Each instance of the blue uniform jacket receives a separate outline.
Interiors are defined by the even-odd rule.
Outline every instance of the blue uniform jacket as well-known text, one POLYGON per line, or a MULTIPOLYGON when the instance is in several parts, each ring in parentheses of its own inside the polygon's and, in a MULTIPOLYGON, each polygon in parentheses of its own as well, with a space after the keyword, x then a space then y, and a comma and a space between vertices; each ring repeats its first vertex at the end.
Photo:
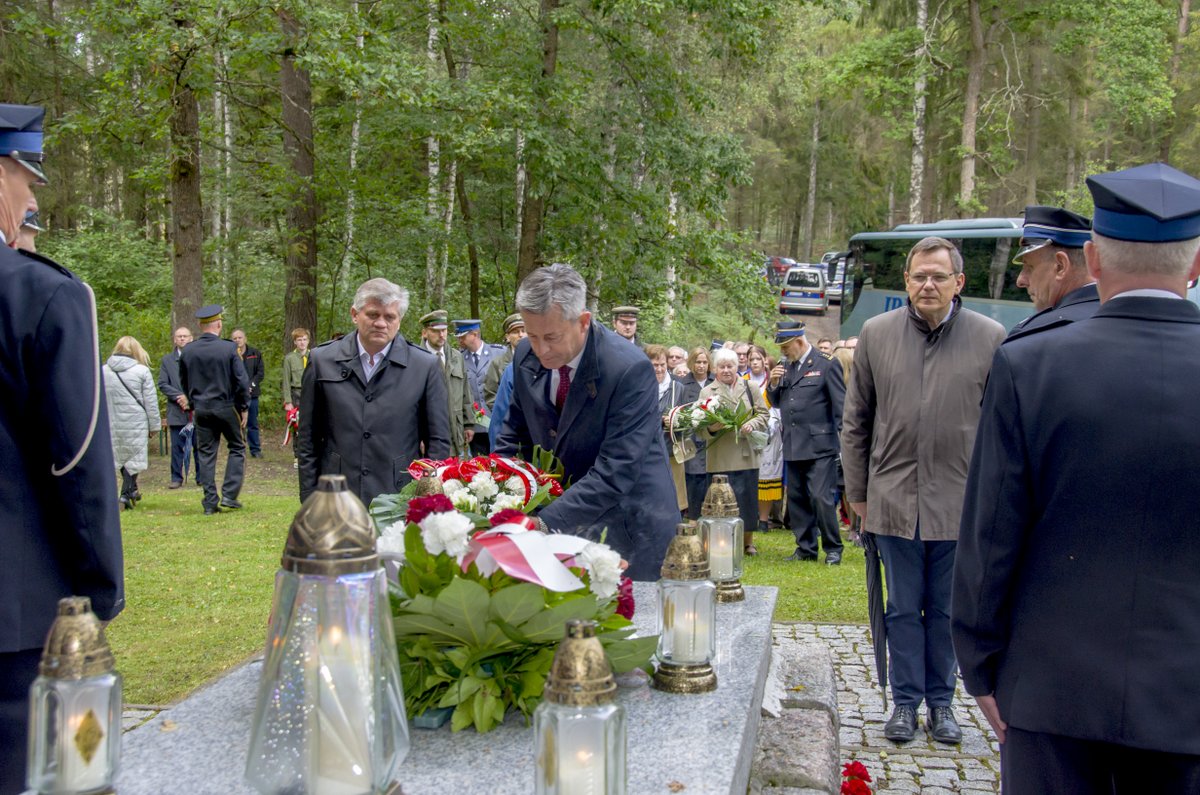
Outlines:
POLYGON ((97 389, 99 357, 87 287, 67 270, 45 258, 0 247, 0 425, 0 653, 32 649, 43 646, 60 598, 72 595, 88 596, 99 618, 112 619, 124 606, 123 564, 115 474, 106 401, 97 389))
POLYGON ((811 460, 835 455, 840 451, 839 437, 841 432, 845 390, 841 364, 811 346, 801 361, 787 363, 785 373, 775 387, 768 386, 767 396, 773 406, 780 410, 782 426, 783 459, 789 461, 811 460))
POLYGON ((641 350, 593 321, 579 366, 572 380, 561 418, 547 393, 550 371, 541 365, 526 339, 519 343, 514 356, 514 392, 495 452, 529 458, 535 444, 553 451, 563 463, 570 488, 538 514, 549 528, 597 539, 607 529, 606 543, 630 563, 627 573, 633 580, 658 581, 665 552, 680 516, 662 437, 657 385, 652 366, 641 350))
POLYGON ((1067 293, 1058 304, 1041 311, 1020 322, 1013 327, 1005 341, 1009 341, 1050 328, 1054 328, 1091 317, 1099 307, 1099 298, 1097 286, 1093 283, 1067 293))
POLYGON ((953 639, 966 690, 973 695, 994 694, 1003 720, 1020 729, 1182 754, 1200 754, 1200 538, 1200 490, 1195 483, 1200 464, 1200 308, 1186 300, 1133 296, 1106 301, 1091 319, 1001 345, 993 360, 968 477, 951 601, 953 639))

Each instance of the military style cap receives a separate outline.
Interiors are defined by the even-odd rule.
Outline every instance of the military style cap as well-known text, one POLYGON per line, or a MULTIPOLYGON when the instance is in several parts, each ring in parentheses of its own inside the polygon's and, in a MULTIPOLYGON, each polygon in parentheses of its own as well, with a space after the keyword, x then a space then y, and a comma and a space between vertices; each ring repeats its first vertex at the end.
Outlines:
POLYGON ((1013 264, 1022 264, 1022 258, 1027 254, 1050 245, 1054 245, 1065 248, 1082 248, 1090 238, 1091 222, 1088 218, 1061 208, 1035 205, 1025 207, 1025 218, 1019 252, 1013 258, 1013 264))
POLYGON ((613 308, 612 313, 614 319, 620 318, 637 320, 641 310, 635 306, 618 306, 613 308))
POLYGON ((38 211, 32 210, 28 210, 26 213, 21 226, 39 232, 45 231, 45 227, 41 226, 38 211))
POLYGON ((218 304, 214 304, 204 306, 195 312, 195 317, 202 323, 207 323, 215 320, 221 318, 223 311, 223 307, 218 304))
POLYGON ((1092 194, 1095 206, 1094 230, 1100 234, 1114 239, 1138 242, 1168 242, 1200 237, 1200 180, 1163 163, 1155 163, 1119 171, 1087 177, 1087 185, 1092 194))
POLYGON ((794 338, 803 337, 805 333, 805 323, 801 321, 780 321, 776 323, 775 343, 783 343, 794 338))
POLYGON ((480 319, 465 319, 463 320, 457 320, 453 321, 454 325, 454 334, 457 336, 462 336, 473 331, 480 331, 481 323, 480 319))
POLYGON ((506 334, 518 327, 524 327, 525 323, 520 313, 513 313, 506 317, 503 324, 503 331, 506 334))
POLYGON ((721 349, 724 347, 725 342, 722 340, 713 339, 711 343, 710 349, 714 351, 721 349))
POLYGON ((42 124, 45 112, 43 108, 35 106, 7 104, 0 104, 0 156, 11 157, 32 172, 37 178, 40 184, 47 184, 47 179, 42 167, 43 157, 43 141, 42 124))
POLYGON ((439 330, 448 328, 448 313, 444 310, 434 310, 421 317, 419 321, 422 328, 429 328, 439 330))

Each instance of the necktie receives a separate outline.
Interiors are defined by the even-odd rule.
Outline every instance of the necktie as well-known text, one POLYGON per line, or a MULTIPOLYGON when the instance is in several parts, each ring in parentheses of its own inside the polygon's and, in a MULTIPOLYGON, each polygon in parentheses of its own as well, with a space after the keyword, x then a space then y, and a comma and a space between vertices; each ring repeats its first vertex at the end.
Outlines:
POLYGON ((302 357, 303 367, 305 369, 307 368, 308 360, 308 356, 306 352, 302 357))
POLYGON ((478 352, 474 352, 470 355, 472 355, 472 360, 473 364, 476 369, 478 368, 479 360, 479 356, 478 352))
POLYGON ((446 360, 444 350, 439 350, 438 354, 440 363, 443 370, 447 369, 446 368, 446 360))
POLYGON ((569 365, 564 365, 558 369, 560 380, 556 394, 555 401, 556 411, 561 414, 566 400, 570 385, 570 377, 571 369, 569 365))

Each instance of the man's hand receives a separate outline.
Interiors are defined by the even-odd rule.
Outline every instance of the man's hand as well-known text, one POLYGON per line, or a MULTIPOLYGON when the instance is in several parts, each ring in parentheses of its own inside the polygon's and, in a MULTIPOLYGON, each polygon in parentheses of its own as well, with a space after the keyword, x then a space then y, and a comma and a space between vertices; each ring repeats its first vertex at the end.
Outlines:
POLYGON ((239 412, 240 423, 243 428, 245 428, 247 424, 248 415, 248 411, 243 411, 239 412))
POLYGON ((862 524, 865 530, 867 519, 867 502, 850 502, 850 507, 858 517, 862 520, 862 524))
POLYGON ((715 422, 708 425, 708 430, 711 434, 715 434, 722 430, 725 426, 719 422, 715 422))
POLYGON ((465 429, 465 440, 468 445, 472 442, 475 435, 474 429, 465 429))
POLYGON ((175 401, 180 408, 184 410, 188 410, 188 401, 186 395, 180 394, 174 398, 175 401))
POLYGON ((289 412, 293 410, 294 406, 291 402, 285 402, 284 406, 285 412, 289 412))
POLYGON ((777 364, 772 370, 770 376, 770 386, 775 388, 786 371, 786 367, 782 364, 777 364))
POLYGON ((977 696, 976 701, 995 733, 1000 744, 1004 744, 1006 739, 1006 733, 1007 725, 1000 715, 997 703, 993 695, 988 695, 984 696, 977 696))

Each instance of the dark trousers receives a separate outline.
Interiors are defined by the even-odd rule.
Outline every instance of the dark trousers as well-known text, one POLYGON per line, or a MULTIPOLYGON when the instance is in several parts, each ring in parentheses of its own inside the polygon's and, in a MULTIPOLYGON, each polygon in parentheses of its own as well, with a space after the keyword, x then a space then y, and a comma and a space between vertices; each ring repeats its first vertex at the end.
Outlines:
POLYGON ((739 515, 744 524, 744 531, 753 531, 757 528, 758 516, 758 468, 738 470, 716 473, 710 473, 710 477, 717 474, 726 475, 733 491, 739 508, 739 515))
POLYGON ((929 707, 950 706, 955 689, 956 662, 951 640, 949 616, 952 576, 957 541, 921 541, 918 526, 914 540, 891 536, 875 535, 885 569, 887 600, 885 615, 890 662, 890 680, 894 703, 898 706, 918 707, 923 699, 929 707))
MULTIPOLYGON (((182 483, 185 479, 183 475, 184 455, 184 441, 181 434, 184 425, 169 425, 171 445, 171 459, 170 463, 171 481, 175 483, 182 483)), ((199 473, 199 448, 193 435, 192 454, 193 459, 192 474, 198 483, 199 473)))
POLYGON ((1193 795, 1200 792, 1200 756, 1138 749, 1097 741, 1083 740, 1045 733, 1026 731, 1009 726, 1006 741, 1001 747, 1001 767, 1002 791, 1007 795, 1137 795, 1150 792, 1165 795, 1193 795))
POLYGON ((138 493, 137 475, 129 473, 125 467, 121 467, 119 471, 121 476, 121 488, 120 497, 128 499, 133 499, 138 493))
POLYGON ((712 478, 708 473, 700 474, 685 474, 685 482, 688 504, 688 519, 697 521, 700 517, 702 505, 712 478))
POLYGON ((818 555, 818 532, 826 555, 835 554, 840 555, 843 547, 838 523, 836 506, 837 496, 837 456, 831 455, 821 458, 804 460, 786 461, 786 495, 790 527, 794 535, 797 549, 802 556, 814 558, 818 555))
POLYGON ((37 675, 42 649, 33 649, 24 651, 0 653, 0 795, 14 795, 25 791, 28 716, 29 712, 29 688, 37 675))
POLYGON ((491 450, 491 446, 489 432, 476 430, 469 447, 470 452, 472 456, 488 456, 491 450))
POLYGON ((245 444, 242 438, 240 419, 234 408, 230 407, 212 412, 196 410, 195 415, 196 444, 199 450, 198 478, 204 492, 202 504, 206 508, 218 506, 219 499, 236 500, 242 486, 244 473, 245 444), (223 436, 228 446, 228 453, 224 480, 219 498, 215 484, 215 473, 219 442, 223 436))
POLYGON ((258 457, 261 453, 261 445, 260 430, 258 422, 259 408, 259 398, 253 396, 249 401, 247 416, 246 435, 250 453, 253 456, 258 457))

